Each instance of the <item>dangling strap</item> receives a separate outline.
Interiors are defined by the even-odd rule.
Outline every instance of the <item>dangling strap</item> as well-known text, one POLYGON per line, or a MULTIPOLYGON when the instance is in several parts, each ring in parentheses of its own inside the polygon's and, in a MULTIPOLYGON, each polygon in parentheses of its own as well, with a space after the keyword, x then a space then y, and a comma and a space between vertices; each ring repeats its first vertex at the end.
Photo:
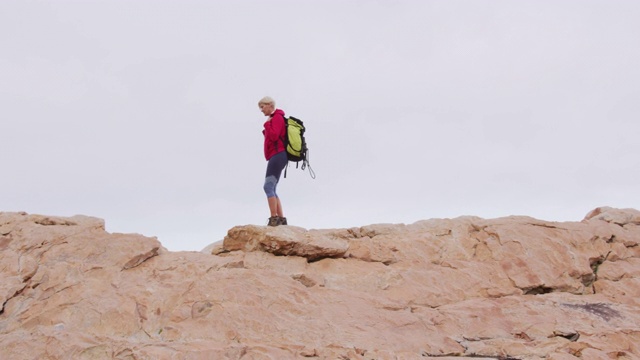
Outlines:
POLYGON ((309 168, 309 172, 312 179, 315 179, 316 177, 315 173, 312 169, 310 165, 308 160, 309 158, 309 152, 307 149, 305 160, 304 160, 302 165, 301 168, 303 170, 307 167, 309 168))
MULTIPOLYGON (((306 163, 308 164, 306 164, 309 169, 309 172, 312 179, 315 179, 316 177, 315 173, 312 169, 308 162, 306 163)), ((304 165, 303 166, 304 168, 304 165)))
POLYGON ((285 179, 286 177, 288 165, 289 162, 287 160, 287 165, 285 166, 284 177, 285 179))

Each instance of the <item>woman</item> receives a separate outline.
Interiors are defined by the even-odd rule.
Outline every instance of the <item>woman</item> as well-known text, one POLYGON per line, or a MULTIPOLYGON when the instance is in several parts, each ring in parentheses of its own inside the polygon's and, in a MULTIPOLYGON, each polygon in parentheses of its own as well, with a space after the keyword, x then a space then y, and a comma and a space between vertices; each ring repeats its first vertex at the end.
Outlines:
POLYGON ((270 213, 268 221, 268 226, 287 225, 287 220, 284 216, 281 202, 276 192, 276 188, 280 178, 281 173, 288 161, 284 143, 286 127, 284 117, 284 112, 279 109, 275 109, 275 101, 269 97, 265 97, 260 100, 258 104, 261 111, 268 119, 264 124, 264 154, 267 161, 268 161, 265 180, 263 188, 267 196, 270 213))

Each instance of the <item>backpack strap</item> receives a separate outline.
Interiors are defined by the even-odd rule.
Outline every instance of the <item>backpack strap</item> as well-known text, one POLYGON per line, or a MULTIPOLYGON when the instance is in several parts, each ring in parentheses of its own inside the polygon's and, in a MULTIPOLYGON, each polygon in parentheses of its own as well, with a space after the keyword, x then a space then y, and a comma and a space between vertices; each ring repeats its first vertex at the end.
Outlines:
POLYGON ((284 123, 284 130, 285 128, 284 138, 282 137, 280 137, 281 142, 282 141, 285 151, 287 150, 287 146, 288 146, 287 142, 287 138, 288 134, 287 135, 288 129, 288 119, 284 116, 282 116, 284 123))

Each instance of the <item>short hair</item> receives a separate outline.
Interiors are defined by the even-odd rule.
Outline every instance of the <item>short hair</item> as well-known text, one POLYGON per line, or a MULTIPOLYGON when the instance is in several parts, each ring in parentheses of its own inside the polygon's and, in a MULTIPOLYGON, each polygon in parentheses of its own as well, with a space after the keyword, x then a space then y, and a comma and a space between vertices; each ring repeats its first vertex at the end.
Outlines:
POLYGON ((264 96, 258 103, 258 105, 264 104, 267 105, 271 105, 275 106, 275 100, 268 96, 264 96))

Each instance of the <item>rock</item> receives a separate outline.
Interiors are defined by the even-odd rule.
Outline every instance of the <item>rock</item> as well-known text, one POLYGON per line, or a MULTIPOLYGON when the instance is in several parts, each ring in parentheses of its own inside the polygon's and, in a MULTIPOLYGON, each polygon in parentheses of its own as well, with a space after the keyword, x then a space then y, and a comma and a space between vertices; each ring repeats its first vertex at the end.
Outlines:
POLYGON ((640 358, 640 225, 637 210, 601 207, 590 212, 582 222, 549 222, 521 216, 489 219, 474 217, 423 220, 412 224, 378 224, 348 229, 308 230, 291 226, 269 227, 248 225, 231 228, 224 240, 197 252, 168 252, 156 239, 134 234, 109 234, 101 219, 79 216, 69 218, 0 212, 0 347, 3 359, 43 359, 357 359, 581 359, 640 358))
POLYGON ((640 211, 633 209, 616 209, 609 207, 600 207, 593 210, 586 215, 584 220, 589 220, 593 219, 600 220, 616 224, 622 226, 629 224, 640 225, 640 211))
POLYGON ((260 250, 277 255, 296 256, 301 256, 311 261, 315 261, 324 258, 332 258, 344 256, 349 246, 348 242, 334 236, 316 231, 308 231, 299 227, 287 226, 269 227, 248 225, 250 226, 240 226, 232 228, 228 233, 223 242, 223 249, 227 251, 243 250, 248 251, 260 250))

